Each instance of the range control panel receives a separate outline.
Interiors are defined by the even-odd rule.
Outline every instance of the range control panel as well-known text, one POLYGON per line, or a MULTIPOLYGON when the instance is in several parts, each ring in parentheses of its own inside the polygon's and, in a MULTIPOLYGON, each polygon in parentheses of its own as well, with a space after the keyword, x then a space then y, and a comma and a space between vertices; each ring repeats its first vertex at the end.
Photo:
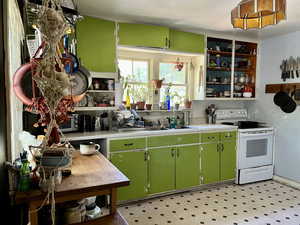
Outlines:
POLYGON ((221 110, 216 110, 215 115, 216 113, 216 119, 219 120, 231 120, 235 121, 240 120, 244 120, 248 118, 248 114, 246 109, 219 109, 221 110))

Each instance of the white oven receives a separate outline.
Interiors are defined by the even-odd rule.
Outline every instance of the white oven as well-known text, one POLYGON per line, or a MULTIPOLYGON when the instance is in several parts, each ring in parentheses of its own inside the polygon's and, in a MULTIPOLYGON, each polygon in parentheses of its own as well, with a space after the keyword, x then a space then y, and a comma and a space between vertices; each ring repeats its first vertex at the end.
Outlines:
POLYGON ((260 128, 256 129, 249 129, 245 130, 241 129, 239 131, 239 136, 238 159, 238 171, 239 183, 245 183, 267 179, 271 179, 273 175, 273 152, 274 132, 273 128, 260 128))

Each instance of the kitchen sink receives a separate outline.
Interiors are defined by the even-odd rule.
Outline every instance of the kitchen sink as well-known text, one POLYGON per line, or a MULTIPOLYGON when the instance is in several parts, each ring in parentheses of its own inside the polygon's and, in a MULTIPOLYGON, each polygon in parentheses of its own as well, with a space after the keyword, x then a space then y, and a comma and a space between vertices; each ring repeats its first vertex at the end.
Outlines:
POLYGON ((148 127, 146 128, 124 128, 118 129, 118 132, 130 132, 145 131, 156 131, 171 130, 175 130, 190 129, 190 127, 185 127, 173 129, 169 128, 154 128, 148 127))
POLYGON ((122 128, 117 130, 119 131, 117 132, 130 132, 143 131, 147 131, 147 128, 122 128))

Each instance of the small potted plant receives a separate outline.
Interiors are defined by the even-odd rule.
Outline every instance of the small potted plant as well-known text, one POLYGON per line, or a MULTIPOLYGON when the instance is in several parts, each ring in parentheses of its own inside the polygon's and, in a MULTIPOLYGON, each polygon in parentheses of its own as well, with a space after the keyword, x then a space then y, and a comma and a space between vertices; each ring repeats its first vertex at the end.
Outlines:
POLYGON ((172 99, 173 97, 173 102, 175 102, 174 106, 175 108, 175 110, 179 110, 180 106, 181 105, 182 105, 184 101, 182 100, 184 100, 183 96, 179 95, 177 91, 173 91, 171 95, 172 99))
POLYGON ((137 103, 137 109, 140 110, 144 110, 145 108, 145 101, 147 94, 147 88, 145 87, 135 87, 135 88, 132 93, 135 97, 133 98, 137 99, 136 105, 137 103))
POLYGON ((188 99, 186 99, 184 103, 186 109, 190 109, 192 106, 192 101, 191 101, 188 99))

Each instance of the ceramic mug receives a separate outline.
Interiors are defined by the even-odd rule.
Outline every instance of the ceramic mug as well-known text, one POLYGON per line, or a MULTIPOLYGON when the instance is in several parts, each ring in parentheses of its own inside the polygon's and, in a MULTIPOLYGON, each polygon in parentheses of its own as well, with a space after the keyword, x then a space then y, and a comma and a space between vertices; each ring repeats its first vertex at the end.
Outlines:
POLYGON ((90 155, 96 153, 99 149, 100 151, 100 145, 98 144, 93 143, 95 142, 90 142, 88 143, 80 144, 80 153, 83 155, 90 155))

